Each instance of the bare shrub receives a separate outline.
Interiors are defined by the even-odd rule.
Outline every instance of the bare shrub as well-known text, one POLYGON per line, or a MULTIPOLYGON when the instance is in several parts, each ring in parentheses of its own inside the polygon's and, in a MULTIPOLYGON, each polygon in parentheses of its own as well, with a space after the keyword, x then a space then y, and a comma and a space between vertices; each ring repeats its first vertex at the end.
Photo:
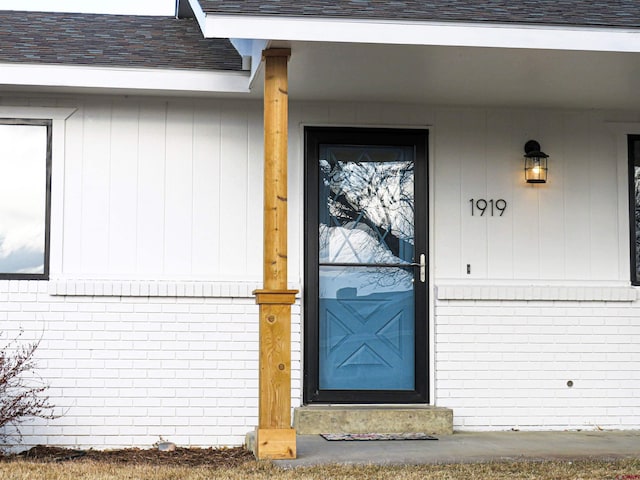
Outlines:
POLYGON ((28 419, 33 417, 48 419, 58 418, 53 413, 53 407, 44 393, 48 387, 41 379, 34 375, 36 364, 34 357, 39 341, 24 344, 19 340, 23 333, 22 329, 18 335, 0 347, 0 444, 5 444, 10 437, 17 437, 19 442, 23 437, 18 426, 28 419))

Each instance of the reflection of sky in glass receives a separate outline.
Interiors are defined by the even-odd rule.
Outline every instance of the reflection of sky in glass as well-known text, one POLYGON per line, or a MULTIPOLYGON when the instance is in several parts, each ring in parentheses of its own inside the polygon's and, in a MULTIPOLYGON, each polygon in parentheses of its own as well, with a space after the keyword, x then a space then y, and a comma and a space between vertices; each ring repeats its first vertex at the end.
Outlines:
POLYGON ((47 127, 30 125, 0 125, 0 273, 44 273, 46 197, 46 169, 47 127))
POLYGON ((413 269, 395 268, 390 265, 413 263, 414 259, 414 155, 412 147, 374 146, 323 145, 320 150, 319 169, 320 173, 319 198, 319 259, 321 264, 319 274, 320 298, 325 299, 336 298, 340 291, 352 290, 358 298, 371 294, 409 292, 413 291, 413 269), (329 267, 336 263, 361 264, 369 265, 362 267, 329 267))
POLYGON ((321 146, 320 173, 320 196, 319 241, 321 262, 357 263, 409 263, 413 261, 414 228, 413 193, 413 152, 411 147, 382 147, 332 146, 321 146))

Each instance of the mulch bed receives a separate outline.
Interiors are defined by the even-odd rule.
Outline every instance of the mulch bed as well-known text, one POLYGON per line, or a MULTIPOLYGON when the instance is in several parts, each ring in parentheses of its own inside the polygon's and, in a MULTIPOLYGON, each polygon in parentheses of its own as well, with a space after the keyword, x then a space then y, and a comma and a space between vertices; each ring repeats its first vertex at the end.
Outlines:
POLYGON ((172 451, 161 451, 156 448, 146 449, 133 448, 114 450, 75 450, 63 448, 44 446, 37 446, 18 454, 0 455, 0 462, 25 461, 42 463, 91 461, 123 465, 163 465, 196 467, 200 466, 222 468, 232 468, 255 459, 252 453, 242 447, 228 448, 177 448, 172 451))

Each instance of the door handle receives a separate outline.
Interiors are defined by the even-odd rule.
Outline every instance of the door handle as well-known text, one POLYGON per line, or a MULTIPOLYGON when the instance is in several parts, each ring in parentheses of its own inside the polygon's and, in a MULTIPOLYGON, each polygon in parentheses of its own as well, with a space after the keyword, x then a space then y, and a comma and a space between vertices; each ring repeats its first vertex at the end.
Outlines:
POLYGON ((427 282, 426 281, 426 255, 424 254, 420 254, 420 281, 423 283, 427 282))

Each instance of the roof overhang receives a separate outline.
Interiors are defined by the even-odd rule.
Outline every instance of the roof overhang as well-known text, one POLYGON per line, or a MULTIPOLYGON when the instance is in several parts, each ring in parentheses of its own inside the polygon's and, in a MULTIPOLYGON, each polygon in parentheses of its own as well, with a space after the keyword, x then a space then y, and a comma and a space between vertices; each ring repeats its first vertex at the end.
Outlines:
POLYGON ((261 51, 270 46, 291 48, 290 87, 292 98, 315 100, 422 102, 456 105, 522 105, 571 108, 635 108, 640 106, 640 98, 633 93, 640 63, 640 28, 559 26, 469 22, 465 23, 317 17, 307 16, 217 14, 203 11, 198 0, 181 0, 189 4, 205 38, 230 38, 240 54, 251 59, 251 87, 261 90, 261 51))
POLYGON ((478 23, 429 22, 398 20, 375 20, 344 18, 293 17, 278 15, 233 15, 204 13, 197 0, 189 0, 191 6, 205 38, 229 38, 281 40, 287 41, 364 43, 369 44, 384 44, 533 49, 594 51, 613 52, 640 52, 640 28, 634 29, 595 27, 574 27, 478 23))
POLYGON ((71 91, 81 91, 86 90, 113 93, 128 93, 191 95, 244 94, 250 93, 248 72, 182 70, 103 67, 72 65, 5 63, 0 65, 1 72, 0 85, 29 89, 71 91))
MULTIPOLYGON (((640 54, 632 53, 465 47, 422 46, 304 42, 286 42, 292 52, 289 64, 289 90, 291 99, 296 101, 381 102, 468 107, 474 106, 581 109, 640 109, 637 80, 640 76, 640 54)), ((262 70, 253 85, 255 90, 260 89, 262 70)))

